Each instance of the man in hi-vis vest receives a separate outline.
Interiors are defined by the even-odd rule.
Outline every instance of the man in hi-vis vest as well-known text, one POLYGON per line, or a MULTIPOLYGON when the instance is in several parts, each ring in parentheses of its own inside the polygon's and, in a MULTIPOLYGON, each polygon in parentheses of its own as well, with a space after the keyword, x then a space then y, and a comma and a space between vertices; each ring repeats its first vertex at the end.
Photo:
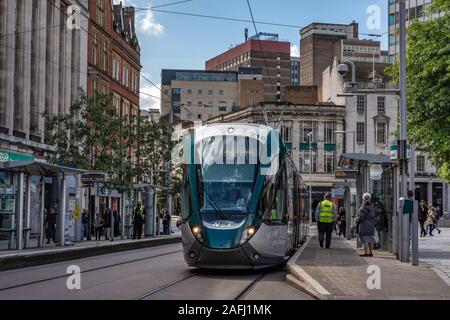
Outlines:
POLYGON ((323 248, 324 236, 326 234, 326 248, 329 249, 331 244, 331 239, 333 230, 333 226, 337 218, 337 209, 331 200, 331 193, 325 193, 324 200, 317 205, 315 213, 317 224, 319 236, 319 243, 321 248, 323 248))

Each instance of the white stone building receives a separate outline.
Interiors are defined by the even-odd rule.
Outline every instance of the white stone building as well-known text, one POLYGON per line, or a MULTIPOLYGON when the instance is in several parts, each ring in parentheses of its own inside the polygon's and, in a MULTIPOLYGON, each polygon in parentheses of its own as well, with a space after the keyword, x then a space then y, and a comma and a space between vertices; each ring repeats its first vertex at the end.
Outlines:
MULTIPOLYGON (((338 62, 336 58, 333 64, 323 71, 323 81, 322 100, 345 106, 345 152, 353 152, 353 144, 355 144, 355 153, 383 154, 390 155, 390 142, 394 140, 398 131, 399 99, 396 89, 381 81, 375 82, 357 83, 355 88, 349 88, 349 84, 344 82, 343 78, 337 71, 338 62)), ((417 148, 415 153, 416 167, 415 172, 416 198, 445 209, 450 209, 450 185, 436 176, 436 169, 426 154, 417 148)))
POLYGON ((0 5, 0 148, 6 152, 16 151, 38 158, 44 158, 51 149, 44 141, 45 122, 42 116, 44 112, 51 114, 63 114, 68 111, 73 101, 77 99, 80 87, 86 91, 87 80, 88 0, 1 0, 0 5), (68 28, 68 7, 75 4, 79 10, 80 28, 68 28))

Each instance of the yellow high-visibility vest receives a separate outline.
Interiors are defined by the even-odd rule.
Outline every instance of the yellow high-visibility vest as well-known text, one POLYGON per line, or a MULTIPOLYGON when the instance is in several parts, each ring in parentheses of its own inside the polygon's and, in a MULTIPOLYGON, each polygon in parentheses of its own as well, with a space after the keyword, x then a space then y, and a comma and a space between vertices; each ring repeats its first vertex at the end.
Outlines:
POLYGON ((324 223, 332 223, 334 220, 333 204, 331 201, 327 200, 323 200, 321 203, 320 213, 319 218, 319 222, 324 223))

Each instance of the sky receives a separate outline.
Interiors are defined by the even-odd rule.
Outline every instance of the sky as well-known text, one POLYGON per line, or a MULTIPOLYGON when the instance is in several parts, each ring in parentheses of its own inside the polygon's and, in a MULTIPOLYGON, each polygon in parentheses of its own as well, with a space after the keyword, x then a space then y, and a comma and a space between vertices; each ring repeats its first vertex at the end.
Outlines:
MULTIPOLYGON (((137 9, 136 26, 141 49, 142 74, 156 84, 160 85, 161 69, 204 69, 205 61, 225 51, 232 45, 244 42, 244 29, 248 27, 250 36, 256 33, 252 23, 220 20, 137 9)), ((286 24, 302 27, 314 22, 323 22, 348 24, 354 21, 359 22, 359 33, 384 34, 380 39, 360 34, 360 38, 382 40, 382 49, 387 50, 387 36, 388 0, 249 0, 256 21, 286 24)), ((155 7, 183 0, 122 0, 124 5, 139 8, 182 12, 247 20, 252 20, 246 0, 194 0, 157 8, 155 7)), ((293 55, 299 56, 299 28, 257 24, 258 32, 278 33, 280 40, 291 41, 291 51, 293 55)), ((141 94, 141 109, 159 108, 160 100, 141 94)), ((141 92, 157 96, 161 95, 160 90, 141 78, 141 92)), ((121 0, 112 0, 117 4, 121 0)))

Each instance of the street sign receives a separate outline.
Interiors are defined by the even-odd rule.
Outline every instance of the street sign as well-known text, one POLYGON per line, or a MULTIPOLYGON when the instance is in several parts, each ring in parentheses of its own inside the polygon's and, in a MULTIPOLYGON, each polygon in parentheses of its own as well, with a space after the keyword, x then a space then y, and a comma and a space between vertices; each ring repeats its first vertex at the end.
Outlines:
MULTIPOLYGON (((399 158, 399 143, 397 140, 393 140, 392 142, 391 140, 390 151, 390 160, 398 160, 399 158)), ((411 158, 411 145, 408 140, 406 143, 406 158, 409 159, 411 158)))
POLYGON ((81 180, 83 187, 91 187, 95 184, 93 183, 101 183, 105 181, 105 174, 99 174, 95 173, 97 174, 82 174, 81 176, 81 180))
POLYGON ((338 179, 356 179, 357 177, 358 171, 356 170, 336 170, 335 173, 335 178, 338 179))

